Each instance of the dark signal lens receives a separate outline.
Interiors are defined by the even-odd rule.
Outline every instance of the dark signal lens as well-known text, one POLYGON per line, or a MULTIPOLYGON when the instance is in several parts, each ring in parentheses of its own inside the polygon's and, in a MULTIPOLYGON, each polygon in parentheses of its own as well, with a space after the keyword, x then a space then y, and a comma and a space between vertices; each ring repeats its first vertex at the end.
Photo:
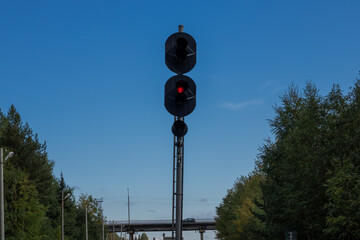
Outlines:
POLYGON ((176 43, 179 48, 186 49, 187 45, 188 45, 188 41, 185 39, 187 38, 181 37, 177 39, 176 38, 176 43))
POLYGON ((179 63, 183 63, 185 61, 188 54, 187 50, 186 50, 188 43, 188 42, 185 38, 181 37, 177 39, 176 42, 178 48, 176 50, 176 57, 179 63))
POLYGON ((186 124, 182 121, 180 120, 176 120, 173 125, 172 127, 172 131, 174 135, 178 137, 182 137, 185 136, 188 130, 188 128, 186 124))

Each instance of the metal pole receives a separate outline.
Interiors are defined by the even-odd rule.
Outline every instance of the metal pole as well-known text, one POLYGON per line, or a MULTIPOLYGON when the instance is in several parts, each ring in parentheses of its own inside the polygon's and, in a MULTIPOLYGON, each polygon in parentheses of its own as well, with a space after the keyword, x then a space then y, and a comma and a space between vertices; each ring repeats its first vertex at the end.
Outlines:
MULTIPOLYGON (((182 225, 183 213, 183 199, 184 201, 183 194, 184 178, 184 137, 182 137, 181 149, 182 163, 182 169, 181 173, 182 171, 181 184, 181 223, 182 225)), ((182 240, 182 232, 181 233, 181 240, 182 240)), ((186 121, 184 120, 186 119, 182 118, 183 121, 186 121)), ((182 231, 182 229, 180 230, 182 231)))
POLYGON ((113 238, 111 239, 115 240, 115 222, 113 219, 113 238))
MULTIPOLYGON (((129 192, 129 188, 127 188, 128 196, 128 231, 130 231, 130 203, 129 192)), ((129 238, 131 237, 130 235, 129 238)))
POLYGON ((128 222, 130 228, 130 203, 129 192, 129 188, 127 188, 128 196, 128 222))
POLYGON ((103 216, 102 223, 102 240, 105 240, 104 229, 104 218, 103 216))
POLYGON ((5 240, 4 221, 4 188, 3 169, 4 158, 3 153, 3 148, 0 148, 0 186, 1 184, 0 189, 0 211, 0 226, 1 232, 0 234, 1 240, 5 240))
POLYGON ((177 137, 177 168, 176 173, 177 171, 176 182, 176 240, 182 240, 182 215, 183 205, 182 207, 183 201, 183 171, 183 137, 177 137))
POLYGON ((64 189, 62 189, 61 192, 61 240, 64 240, 64 189))
MULTIPOLYGON (((177 137, 176 148, 177 161, 176 168, 176 240, 182 240, 182 223, 183 203, 183 152, 184 154, 183 146, 183 142, 184 138, 182 137, 177 137)), ((183 24, 178 26, 179 32, 183 32, 184 28, 183 24)), ((177 119, 184 120, 184 118, 183 118, 179 118, 177 119)), ((172 239, 174 239, 174 236, 172 236, 172 239)), ((176 116, 175 119, 176 121, 176 116)))
POLYGON ((123 236, 123 232, 122 227, 123 225, 121 223, 120 227, 120 231, 121 231, 120 235, 120 239, 122 240, 123 236))
POLYGON ((104 240, 104 218, 102 209, 103 197, 94 199, 99 205, 97 205, 97 207, 100 206, 102 217, 102 240, 104 240))
POLYGON ((201 229, 199 230, 200 234, 200 240, 203 240, 203 233, 206 231, 203 229, 201 229))
POLYGON ((86 240, 88 240, 88 230, 87 215, 87 204, 86 202, 85 211, 85 218, 86 232, 86 240))
MULTIPOLYGON (((174 240, 175 226, 175 195, 176 173, 176 138, 174 135, 173 140, 173 184, 172 201, 172 236, 172 240, 174 240)), ((174 122, 176 121, 176 117, 174 117, 174 122)))

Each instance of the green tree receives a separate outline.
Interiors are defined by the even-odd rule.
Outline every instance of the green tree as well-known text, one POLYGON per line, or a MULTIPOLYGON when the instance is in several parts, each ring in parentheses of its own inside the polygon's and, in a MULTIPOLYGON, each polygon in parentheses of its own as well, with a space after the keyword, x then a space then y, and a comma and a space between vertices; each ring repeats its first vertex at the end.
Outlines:
POLYGON ((302 96, 296 87, 291 86, 286 94, 282 98, 282 106, 275 107, 276 115, 275 119, 270 121, 270 125, 275 135, 276 143, 267 142, 265 147, 262 150, 262 169, 267 178, 263 188, 265 212, 268 217, 267 222, 270 235, 273 239, 282 239, 285 230, 290 229, 297 229, 299 238, 316 239, 322 239, 322 232, 325 226, 325 218, 326 212, 323 207, 326 202, 325 187, 327 166, 329 161, 325 156, 326 148, 324 136, 326 123, 325 118, 326 112, 323 98, 319 96, 318 91, 313 84, 307 83, 302 96))
MULTIPOLYGON (((78 216, 80 212, 78 208, 74 194, 74 188, 71 187, 66 184, 63 175, 62 171, 61 173, 58 182, 59 190, 58 188, 59 209, 61 205, 62 191, 64 192, 64 220, 65 218, 64 225, 64 236, 66 240, 74 239, 78 239, 79 237, 85 230, 81 228, 77 221, 78 216)), ((61 229, 59 227, 59 234, 61 229)))
POLYGON ((35 187, 27 178, 23 178, 13 187, 15 191, 13 195, 14 199, 12 206, 7 208, 8 212, 12 212, 10 221, 16 223, 13 227, 12 231, 8 231, 9 235, 8 234, 7 239, 21 240, 40 240, 44 239, 42 232, 42 225, 46 220, 45 214, 46 210, 44 206, 38 202, 38 194, 35 187))
POLYGON ((81 194, 77 203, 77 225, 79 228, 84 230, 78 235, 77 239, 85 238, 85 212, 87 209, 88 224, 88 228, 89 240, 96 240, 101 238, 101 232, 103 215, 102 210, 99 203, 91 195, 81 194))
POLYGON ((242 177, 236 181, 232 189, 228 190, 227 194, 223 199, 222 203, 216 208, 217 215, 216 219, 217 233, 217 238, 224 240, 240 239, 264 239, 260 233, 264 231, 264 224, 255 217, 255 213, 261 214, 262 212, 256 203, 262 199, 262 195, 260 187, 260 184, 263 180, 263 176, 256 171, 247 177, 242 177))
POLYGON ((106 237, 104 238, 107 240, 125 240, 125 238, 123 238, 119 237, 116 233, 115 235, 115 238, 113 238, 113 233, 108 233, 106 237))
POLYGON ((33 133, 33 131, 27 123, 23 123, 19 114, 13 105, 10 108, 6 117, 2 116, 2 121, 3 129, 0 141, 2 146, 7 147, 16 153, 14 157, 11 160, 11 165, 29 174, 29 180, 33 182, 39 194, 40 202, 45 205, 48 205, 54 202, 55 198, 48 197, 51 196, 55 197, 56 186, 55 182, 55 178, 53 175, 53 170, 54 162, 48 159, 46 149, 46 143, 40 143, 39 140, 38 135, 33 133))
POLYGON ((284 231, 292 229, 297 230, 298 239, 359 239, 359 230, 360 214, 359 210, 360 154, 360 82, 358 79, 353 89, 347 96, 343 95, 339 85, 334 85, 330 93, 325 97, 320 96, 315 86, 311 82, 307 84, 301 95, 297 87, 291 86, 282 99, 281 105, 275 107, 275 118, 269 122, 275 137, 275 141, 267 140, 261 149, 258 164, 265 177, 262 187, 264 203, 263 205, 267 238, 272 239, 283 239, 284 231))
MULTIPOLYGON (((38 201, 45 207, 47 219, 42 226, 44 239, 52 240, 56 238, 56 232, 55 230, 58 223, 56 218, 59 214, 54 215, 52 211, 58 206, 56 190, 56 182, 52 172, 54 163, 47 158, 46 147, 46 143, 40 143, 39 140, 38 135, 34 133, 27 123, 23 123, 19 114, 12 104, 6 116, 2 112, 0 115, 0 146, 4 147, 16 153, 5 165, 5 171, 13 171, 24 174, 24 175, 36 189, 38 201)), ((7 192, 13 186, 6 184, 5 180, 5 191, 7 192)), ((10 199, 5 196, 7 201, 15 201, 10 199)), ((16 225, 11 225, 16 229, 16 225)))
POLYGON ((53 240, 60 239, 60 230, 61 192, 64 191, 66 197, 65 204, 65 239, 85 239, 85 203, 88 207, 89 211, 88 215, 89 223, 89 240, 99 239, 101 235, 101 229, 102 211, 98 203, 91 196, 81 195, 77 203, 72 188, 66 184, 62 173, 60 179, 56 179, 53 173, 54 162, 48 159, 46 149, 46 143, 40 143, 38 136, 33 131, 27 123, 23 123, 19 113, 12 104, 6 116, 0 110, 0 146, 5 148, 6 152, 14 151, 15 155, 8 161, 4 165, 5 216, 6 228, 5 228, 7 239, 53 240))
POLYGON ((339 89, 333 89, 328 98, 329 105, 336 106, 337 111, 330 112, 328 117, 332 119, 331 131, 336 137, 333 138, 333 148, 329 156, 332 160, 328 173, 327 188, 326 193, 328 197, 328 203, 326 204, 327 214, 326 220, 327 226, 324 232, 329 239, 346 239, 351 240, 360 238, 360 143, 360 82, 358 79, 351 91, 344 99, 339 89))
POLYGON ((342 161, 338 161, 338 165, 336 171, 328 173, 332 176, 327 182, 328 188, 326 192, 329 197, 329 202, 326 206, 328 210, 327 221, 327 227, 324 232, 332 239, 360 239, 360 201, 359 197, 360 189, 360 172, 356 168, 351 161, 344 159, 342 161), (354 171, 355 168, 357 171, 354 171))
POLYGON ((149 239, 146 233, 142 233, 139 239, 140 240, 149 240, 149 239))

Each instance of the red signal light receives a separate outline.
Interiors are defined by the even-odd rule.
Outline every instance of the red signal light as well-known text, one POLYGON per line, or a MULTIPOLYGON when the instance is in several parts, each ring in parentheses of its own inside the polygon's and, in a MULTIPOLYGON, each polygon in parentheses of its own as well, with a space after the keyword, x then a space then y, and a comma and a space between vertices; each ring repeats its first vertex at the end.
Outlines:
POLYGON ((178 105, 186 104, 187 100, 187 95, 186 93, 188 89, 188 82, 184 80, 180 80, 176 82, 175 91, 176 89, 175 102, 178 105))
POLYGON ((177 88, 177 92, 179 93, 183 93, 185 91, 184 87, 180 86, 178 87, 177 88))

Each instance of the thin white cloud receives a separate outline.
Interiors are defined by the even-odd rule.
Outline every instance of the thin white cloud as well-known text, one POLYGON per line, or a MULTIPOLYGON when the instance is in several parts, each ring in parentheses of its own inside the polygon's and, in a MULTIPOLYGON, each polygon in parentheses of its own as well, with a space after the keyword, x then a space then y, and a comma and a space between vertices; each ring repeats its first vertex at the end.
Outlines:
POLYGON ((277 83, 280 81, 272 80, 268 80, 270 81, 266 81, 259 89, 261 91, 265 91, 269 92, 273 94, 276 94, 286 88, 287 87, 281 86, 280 87, 277 83))
POLYGON ((283 86, 279 86, 281 87, 277 87, 272 90, 272 93, 275 94, 283 90, 284 89, 286 88, 283 86))
POLYGON ((263 104, 263 100, 259 99, 253 99, 255 100, 243 101, 245 102, 236 103, 228 102, 221 105, 222 108, 230 110, 235 111, 239 110, 245 107, 252 106, 258 106, 262 104, 263 104))
POLYGON ((273 85, 273 81, 269 81, 271 80, 267 81, 260 87, 261 92, 262 91, 272 85, 273 85))

